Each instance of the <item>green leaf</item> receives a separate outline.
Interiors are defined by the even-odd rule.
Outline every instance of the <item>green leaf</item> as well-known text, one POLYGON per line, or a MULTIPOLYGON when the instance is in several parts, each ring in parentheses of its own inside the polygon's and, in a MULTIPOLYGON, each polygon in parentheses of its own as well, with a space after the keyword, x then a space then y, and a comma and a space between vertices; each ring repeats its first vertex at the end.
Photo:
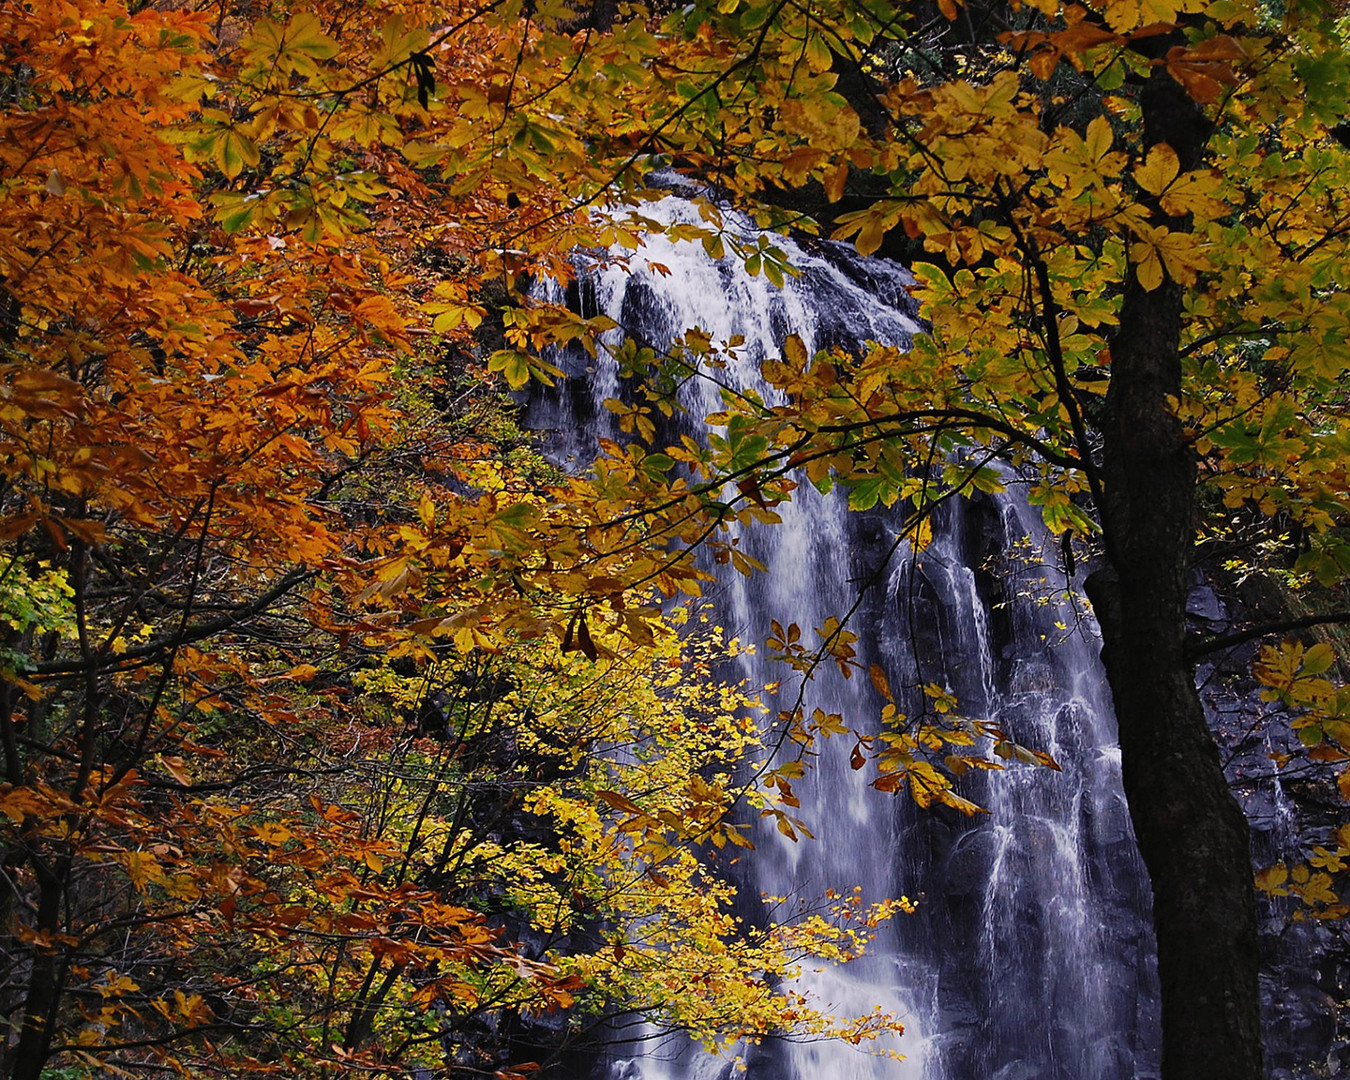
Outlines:
POLYGON ((531 358, 526 354, 516 350, 504 349, 493 353, 489 358, 488 366, 490 371, 501 373, 511 388, 516 390, 524 388, 529 382, 531 375, 531 358))
POLYGON ((1300 674, 1305 675, 1315 675, 1324 672, 1330 668, 1336 658, 1332 647, 1325 643, 1320 643, 1309 648, 1305 654, 1300 674))
POLYGON ((850 509, 859 511, 871 509, 879 502, 887 506, 893 505, 897 496, 896 487, 888 480, 880 475, 858 480, 844 480, 845 485, 849 488, 848 505, 850 509))
POLYGON ((525 528, 533 526, 539 520, 539 512, 537 507, 527 502, 516 502, 504 508, 494 515, 493 521, 519 528, 525 528))
POLYGON ((228 128, 221 131, 214 141, 212 159, 221 172, 229 179, 234 179, 247 167, 255 167, 261 162, 260 153, 254 141, 235 128, 228 128))

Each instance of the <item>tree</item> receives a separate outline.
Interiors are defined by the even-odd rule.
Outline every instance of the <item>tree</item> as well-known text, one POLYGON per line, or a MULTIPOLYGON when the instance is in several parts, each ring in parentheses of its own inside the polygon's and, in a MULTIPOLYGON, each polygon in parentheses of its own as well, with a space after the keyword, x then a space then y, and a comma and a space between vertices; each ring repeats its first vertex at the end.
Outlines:
MULTIPOLYGON (((461 866, 484 837, 459 828, 449 786, 497 781, 428 746, 360 785, 372 811, 348 810, 330 780, 348 743, 380 728, 345 704, 360 685, 409 702, 429 671, 451 681, 495 655, 570 685, 579 666, 663 653, 662 600, 700 588, 695 548, 755 571, 721 532, 734 520, 770 522, 798 480, 847 488, 852 506, 900 506, 917 545, 936 502, 999 479, 978 462, 992 452, 1038 474, 1031 493, 1054 532, 1101 549, 1094 583, 1138 835, 1154 882, 1169 1079, 1259 1074, 1254 932, 1245 827, 1226 789, 1191 683, 1199 643, 1185 637, 1184 593, 1195 536, 1232 518, 1296 523, 1308 545, 1299 567, 1332 582, 1345 570, 1345 100, 1344 25, 1318 6, 1164 0, 984 7, 734 0, 663 10, 537 3, 371 5, 330 2, 272 13, 59 3, 4 8, 1 242, 7 395, 0 411, 6 648, 0 731, 3 743, 10 1075, 35 1080, 55 1053, 125 1068, 155 1054, 190 1071, 392 1067, 421 1059, 381 1037, 380 1017, 430 991, 449 1019, 415 1045, 429 1055, 483 1009, 530 1010, 576 997, 575 975, 715 1036, 766 954, 747 945, 730 998, 638 1001, 642 951, 621 940, 566 964, 521 950, 485 898, 576 915, 568 873, 531 883, 527 863, 557 856, 522 844, 497 883, 423 882, 426 828, 465 836, 461 866), (662 446, 656 425, 679 379, 716 376, 722 346, 691 328, 666 356, 630 343, 619 359, 647 396, 617 407, 625 431, 584 476, 547 479, 464 427, 487 425, 472 352, 512 387, 556 378, 540 348, 569 341, 594 351, 611 324, 534 298, 531 275, 568 279, 573 248, 638 247, 650 168, 673 164, 749 204, 765 228, 812 225, 782 193, 805 188, 848 208, 831 225, 869 252, 903 230, 932 332, 910 350, 808 356, 795 338, 765 368, 790 403, 775 407, 729 389, 709 439, 662 446), (270 1043, 222 1045, 228 1032, 267 1020, 270 1043), (193 953, 223 925, 221 954, 193 953)), ((735 843, 725 810, 771 788, 759 810, 792 831, 791 753, 740 789, 674 754, 676 804, 575 774, 549 841, 608 851, 645 885, 701 873, 688 847, 735 843), (609 840, 633 835, 635 863, 609 840)), ((905 719, 891 712, 876 784, 967 807, 929 751, 972 737, 945 713, 905 719)), ((1270 688, 1302 706, 1308 752, 1345 771, 1347 705, 1317 684, 1323 656, 1288 645, 1264 656, 1270 688)), ((769 240, 738 241, 703 199, 704 225, 676 232, 773 278, 790 272, 769 240)), ((804 672, 824 658, 851 670, 850 631, 832 622, 815 657, 785 628, 777 648, 804 672)), ((512 725, 534 739, 521 770, 560 768, 543 746, 576 718, 560 708, 560 728, 512 725)), ((840 727, 787 704, 789 748, 840 727)), ((455 693, 447 713, 468 732, 486 712, 455 693)), ((786 1003, 770 995, 742 1009, 760 1031, 786 1003)), ((680 915, 736 941, 708 908, 680 915)), ((849 929, 806 946, 853 951, 849 929)))
MULTIPOLYGON (((698 577, 624 526, 586 531, 609 514, 594 487, 578 484, 568 525, 542 546, 544 464, 524 450, 482 367, 461 360, 500 280, 523 268, 510 235, 532 226, 542 267, 601 232, 562 193, 592 167, 578 138, 515 116, 490 125, 491 103, 570 84, 578 49, 561 9, 333 4, 302 11, 59 2, 8 6, 0 14, 0 138, 3 403, 0 407, 0 750, 2 1068, 12 1079, 153 1069, 233 1076, 424 1068, 509 1075, 530 1038, 492 1047, 488 1030, 571 1007, 577 1020, 636 1010, 710 1041, 775 1029, 864 1040, 895 1025, 886 1017, 833 1020, 774 984, 803 956, 856 954, 874 921, 898 909, 841 902, 750 934, 727 916, 732 893, 691 852, 745 843, 731 808, 748 805, 791 827, 790 805, 733 777, 732 761, 755 752, 754 699, 708 674, 726 644, 675 636, 650 584, 698 577)), ((511 344, 488 361, 513 386, 543 367, 517 347, 534 335, 589 336, 589 325, 546 314, 513 316, 511 344)))
MULTIPOLYGON (((743 45, 703 92, 724 102, 743 96, 769 108, 719 117, 716 149, 685 157, 738 191, 814 179, 834 199, 864 170, 871 205, 840 217, 837 232, 872 252, 899 226, 938 261, 915 264, 930 332, 907 354, 881 347, 864 356, 804 355, 793 343, 764 372, 791 396, 786 409, 730 396, 722 422, 770 450, 751 469, 727 445, 683 458, 716 478, 739 478, 748 499, 800 466, 813 482, 849 486, 856 506, 906 504, 915 527, 936 499, 981 480, 977 467, 928 469, 923 463, 978 446, 1040 471, 1033 493, 1053 531, 1093 539, 1101 564, 1089 582, 1120 727, 1127 794, 1153 890, 1164 1007, 1164 1074, 1169 1077, 1261 1076, 1254 903, 1245 820, 1229 792, 1195 692, 1195 656, 1207 646, 1188 639, 1184 613, 1194 542, 1238 509, 1299 525, 1309 543, 1298 566, 1325 581, 1340 580, 1347 492, 1343 482, 1346 249, 1344 27, 1323 8, 1295 4, 1280 14, 1249 4, 1036 3, 1013 9, 941 6, 944 20, 999 25, 999 35, 967 38, 943 57, 941 29, 924 38, 915 9, 851 7, 845 12, 740 3, 688 17, 743 45), (866 102, 842 98, 840 72, 860 72, 871 86, 866 102), (790 54, 801 77, 781 80, 770 59, 790 54)), ((1343 770, 1345 728, 1310 731, 1305 742, 1343 770)))
MULTIPOLYGON (((1234 514, 1298 528, 1307 546, 1296 566, 1329 584, 1343 576, 1346 274, 1345 22, 1320 5, 1107 2, 1063 5, 1041 1, 1019 6, 798 5, 744 2, 684 10, 666 24, 669 53, 653 64, 652 86, 675 83, 664 112, 654 105, 639 144, 749 200, 809 181, 833 201, 856 189, 869 205, 837 218, 837 233, 874 252, 896 228, 936 259, 914 266, 931 332, 909 351, 808 357, 792 339, 764 373, 790 396, 786 408, 728 393, 725 411, 707 419, 729 435, 663 454, 700 474, 701 484, 676 489, 690 517, 714 521, 785 495, 794 467, 820 486, 843 483, 856 506, 904 504, 916 534, 935 499, 992 479, 975 467, 926 467, 978 446, 1040 472, 1032 494, 1053 531, 1092 540, 1101 561, 1090 582, 1118 715, 1130 807, 1153 887, 1163 993, 1164 1072, 1170 1079, 1261 1075, 1255 917, 1246 823, 1228 789, 1194 689, 1194 658, 1215 644, 1187 639, 1185 601, 1196 537, 1230 529, 1234 514), (728 507, 721 492, 732 479, 742 494, 728 507)), ((1305 746, 1344 775, 1347 745, 1338 696, 1325 690, 1301 725, 1305 746)), ((1304 653, 1294 643, 1268 653, 1262 675, 1287 691, 1304 653)), ((708 348, 685 341, 665 369, 710 372, 708 348)), ((635 472, 650 453, 640 445, 614 451, 635 472)))

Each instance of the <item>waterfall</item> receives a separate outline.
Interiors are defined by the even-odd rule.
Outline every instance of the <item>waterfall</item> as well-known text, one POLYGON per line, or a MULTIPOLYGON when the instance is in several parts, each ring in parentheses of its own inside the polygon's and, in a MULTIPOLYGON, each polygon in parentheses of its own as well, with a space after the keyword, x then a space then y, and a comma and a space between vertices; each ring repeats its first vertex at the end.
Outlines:
MULTIPOLYGON (((797 789, 816 839, 793 843, 766 829, 744 861, 746 896, 810 896, 861 885, 866 901, 901 895, 920 898, 918 912, 885 926, 862 961, 802 976, 802 986, 822 1007, 857 1016, 878 1004, 904 1018, 903 1062, 833 1043, 769 1043, 743 1051, 749 1077, 769 1080, 1123 1080, 1157 1075, 1157 995, 1145 884, 1121 790, 1119 756, 1092 616, 1075 602, 1043 528, 1010 470, 1006 493, 946 503, 937 513, 932 545, 917 555, 896 540, 897 519, 884 512, 849 513, 843 499, 802 484, 777 525, 745 530, 740 546, 769 567, 765 575, 723 574, 715 599, 723 625, 746 640, 761 640, 773 619, 802 626, 804 636, 863 597, 852 624, 862 665, 879 664, 907 711, 921 706, 917 686, 934 682, 955 693, 965 714, 999 721, 1019 743, 1052 753, 1062 770, 1017 766, 971 778, 963 792, 989 810, 971 819, 942 808, 925 810, 867 787, 867 773, 850 768, 847 747, 827 744, 797 789)), ((605 313, 640 341, 662 347, 693 326, 720 342, 744 338, 723 377, 774 402, 757 369, 794 332, 808 348, 860 348, 869 340, 904 346, 921 329, 901 266, 830 242, 771 238, 801 273, 778 287, 745 271, 740 259, 710 259, 699 244, 652 235, 621 266, 580 255, 576 303, 585 314, 605 313)), ((620 389, 614 366, 603 355, 584 376, 531 404, 530 423, 551 432, 555 453, 582 466, 595 435, 612 433, 602 401, 620 389)), ((665 1040, 601 1067, 608 1080, 721 1080, 732 1072, 727 1062, 665 1040)), ((809 703, 857 720, 876 716, 882 704, 866 677, 846 679, 830 666, 807 689, 809 703)), ((672 195, 642 212, 669 223, 700 221, 692 205, 672 195)), ((752 685, 783 678, 784 672, 755 654, 738 660, 752 685)), ((685 403, 695 417, 719 407, 713 387, 693 380, 685 403)), ((727 227, 752 241, 754 225, 728 210, 727 227)), ((587 358, 564 353, 553 361, 580 377, 587 358)))

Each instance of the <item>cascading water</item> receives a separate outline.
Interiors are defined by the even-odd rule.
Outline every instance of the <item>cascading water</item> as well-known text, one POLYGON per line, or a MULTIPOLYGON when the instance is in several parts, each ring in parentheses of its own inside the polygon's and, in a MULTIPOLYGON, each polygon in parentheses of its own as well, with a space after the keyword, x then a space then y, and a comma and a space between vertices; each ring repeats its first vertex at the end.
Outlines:
MULTIPOLYGON (((868 788, 865 772, 849 767, 847 748, 827 745, 798 788, 816 839, 795 844, 767 832, 745 860, 748 893, 797 898, 860 885, 867 900, 903 894, 920 898, 918 911, 885 927, 864 959, 802 976, 802 988, 838 1014, 859 1015, 878 1005, 905 1018, 901 1062, 834 1043, 769 1044, 744 1050, 749 1076, 775 1080, 1119 1080, 1156 1074, 1157 1011, 1145 888, 1120 787, 1119 759, 1091 620, 1067 599, 1062 569, 1041 562, 1045 533, 1010 472, 1008 493, 946 503, 936 517, 933 543, 916 557, 895 541, 895 523, 884 513, 850 514, 843 500, 803 484, 775 526, 747 530, 740 546, 769 567, 766 576, 726 575, 717 598, 722 623, 748 640, 762 639, 772 618, 810 630, 862 600, 852 624, 863 665, 879 664, 910 711, 923 707, 919 686, 934 682, 955 692, 965 713, 999 721, 1019 743, 1052 753, 1062 771, 1019 766, 973 778, 966 793, 990 811, 971 820, 944 809, 922 810, 868 788)), ((606 313, 639 342, 663 347, 694 326, 719 343, 744 338, 721 378, 774 399, 757 368, 795 332, 810 352, 832 346, 860 348, 869 340, 904 346, 920 330, 902 267, 832 243, 774 240, 801 274, 780 288, 746 273, 739 259, 709 259, 698 244, 652 235, 621 267, 581 259, 577 297, 584 314, 606 313)), ((560 395, 533 402, 530 422, 551 432, 558 454, 584 463, 586 443, 609 431, 601 402, 619 389, 614 365, 603 357, 560 395)), ((727 1062, 664 1042, 601 1069, 612 1080, 711 1080, 731 1072, 727 1062)), ((823 668, 807 689, 809 703, 861 723, 879 714, 881 703, 868 681, 823 668)), ((713 386, 693 380, 686 389, 688 411, 698 417, 720 406, 713 386)), ((673 196, 643 210, 647 217, 698 222, 693 206, 673 196)), ((741 659, 752 685, 782 678, 784 673, 754 655, 741 659)), ((753 235, 751 223, 728 214, 729 226, 753 235)), ((576 376, 581 358, 554 358, 576 376)))

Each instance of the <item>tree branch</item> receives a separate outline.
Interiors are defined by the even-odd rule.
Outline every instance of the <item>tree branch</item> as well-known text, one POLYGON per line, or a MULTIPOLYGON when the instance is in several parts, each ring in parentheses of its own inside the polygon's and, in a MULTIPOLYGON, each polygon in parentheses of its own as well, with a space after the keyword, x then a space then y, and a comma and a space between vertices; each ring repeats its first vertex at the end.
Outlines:
MULTIPOLYGON (((295 587, 315 576, 316 571, 308 569, 296 569, 285 574, 271 587, 248 603, 238 606, 219 618, 187 626, 172 634, 129 649, 115 657, 108 667, 121 667, 133 661, 143 660, 164 651, 178 648, 240 626, 243 622, 260 614, 295 587)), ((46 662, 36 665, 32 670, 33 677, 40 678, 82 673, 88 665, 83 659, 46 662)))
POLYGON ((1323 625, 1338 624, 1350 624, 1350 611, 1340 611, 1326 614, 1306 616, 1263 624, 1219 636, 1199 639, 1187 646, 1186 655, 1192 660, 1210 653, 1242 644, 1265 636, 1323 625))

